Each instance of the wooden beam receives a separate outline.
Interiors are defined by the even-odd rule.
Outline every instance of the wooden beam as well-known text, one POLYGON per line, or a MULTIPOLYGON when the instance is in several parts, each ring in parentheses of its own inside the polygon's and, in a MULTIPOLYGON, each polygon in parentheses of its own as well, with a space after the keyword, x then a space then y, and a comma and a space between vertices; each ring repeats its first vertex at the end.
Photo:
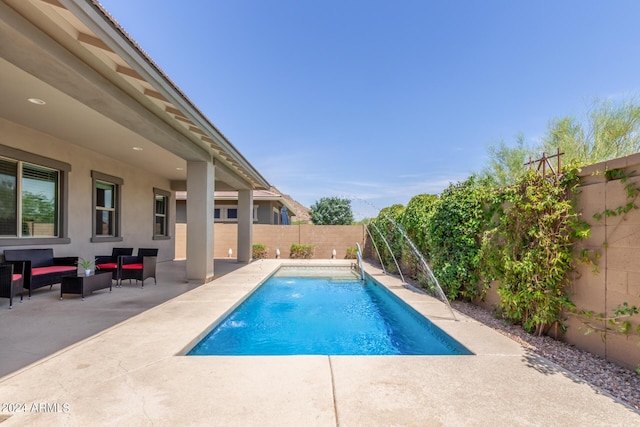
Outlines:
POLYGON ((145 81, 146 83, 146 80, 134 70, 130 68, 119 65, 117 65, 116 68, 116 72, 137 79, 141 81, 145 81))
POLYGON ((78 33, 77 41, 79 41, 110 52, 114 52, 109 46, 100 39, 94 36, 88 34, 82 33, 78 33))
POLYGON ((42 1, 45 3, 46 3, 62 8, 67 9, 57 0, 40 0, 42 1))
POLYGON ((186 123, 192 125, 194 125, 194 123, 190 120, 184 117, 179 115, 175 115, 176 120, 178 120, 186 123))
POLYGON ((201 135, 206 135, 205 132, 198 128, 194 126, 190 126, 189 129, 190 130, 193 132, 197 133, 201 135))
POLYGON ((186 118, 186 115, 184 114, 179 110, 175 108, 170 106, 166 106, 165 109, 166 112, 179 116, 186 118))
POLYGON ((151 97, 167 102, 169 102, 162 94, 156 91, 148 89, 144 89, 144 94, 150 97, 151 97))

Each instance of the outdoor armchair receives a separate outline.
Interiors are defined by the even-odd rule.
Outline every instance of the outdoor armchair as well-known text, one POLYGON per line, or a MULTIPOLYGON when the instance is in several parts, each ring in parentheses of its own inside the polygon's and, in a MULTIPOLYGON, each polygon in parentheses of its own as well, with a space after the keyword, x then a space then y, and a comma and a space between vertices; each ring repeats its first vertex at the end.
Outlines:
POLYGON ((95 257, 95 265, 98 270, 105 272, 112 272, 112 280, 118 280, 118 260, 120 256, 130 256, 133 252, 133 248, 113 247, 111 256, 105 255, 99 255, 95 257))
POLYGON ((0 264, 0 297, 5 298, 9 298, 9 307, 11 310, 13 303, 13 299, 16 295, 20 295, 20 300, 22 303, 23 297, 24 271, 24 263, 16 262, 11 264, 7 263, 0 264))
POLYGON ((118 274, 120 282, 120 285, 123 279, 135 279, 136 281, 140 280, 144 288, 144 280, 153 277, 156 284, 156 266, 158 249, 154 248, 153 249, 139 248, 138 251, 137 256, 120 256, 118 262, 119 270, 118 274))

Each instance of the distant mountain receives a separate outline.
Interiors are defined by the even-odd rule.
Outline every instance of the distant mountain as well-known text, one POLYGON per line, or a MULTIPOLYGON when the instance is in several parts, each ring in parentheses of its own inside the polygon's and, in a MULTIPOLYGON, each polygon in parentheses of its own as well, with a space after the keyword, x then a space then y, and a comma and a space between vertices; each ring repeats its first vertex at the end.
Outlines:
POLYGON ((296 214, 294 220, 300 222, 308 223, 312 223, 311 221, 310 212, 309 214, 310 209, 298 202, 289 195, 286 195, 281 192, 274 186, 270 187, 270 191, 276 192, 282 195, 282 197, 286 199, 294 208, 296 214))

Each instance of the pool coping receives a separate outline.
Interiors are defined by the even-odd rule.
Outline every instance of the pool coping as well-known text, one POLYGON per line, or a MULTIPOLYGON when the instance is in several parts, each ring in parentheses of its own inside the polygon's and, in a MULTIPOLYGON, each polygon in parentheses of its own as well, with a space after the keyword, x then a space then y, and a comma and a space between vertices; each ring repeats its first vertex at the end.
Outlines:
MULTIPOLYGON (((256 287, 282 264, 293 260, 260 260, 223 276, 39 361, 0 380, 0 402, 46 403, 44 410, 26 410, 5 415, 4 425, 87 425, 99 422, 104 425, 375 425, 489 425, 631 424, 640 422, 640 415, 627 406, 582 382, 572 375, 489 328, 459 313, 454 321, 443 303, 404 287, 398 278, 385 275, 367 263, 364 270, 476 355, 465 356, 179 356, 179 352, 256 287)), ((349 262, 341 260, 309 260, 296 262, 302 265, 340 265, 349 262)))

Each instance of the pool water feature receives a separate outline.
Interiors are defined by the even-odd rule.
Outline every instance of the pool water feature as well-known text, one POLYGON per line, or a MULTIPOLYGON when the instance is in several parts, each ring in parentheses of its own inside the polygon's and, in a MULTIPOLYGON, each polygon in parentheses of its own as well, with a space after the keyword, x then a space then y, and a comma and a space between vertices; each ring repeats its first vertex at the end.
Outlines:
POLYGON ((282 268, 262 284, 243 302, 215 326, 211 332, 189 351, 187 355, 468 355, 472 353, 369 276, 363 281, 349 268, 282 268))

